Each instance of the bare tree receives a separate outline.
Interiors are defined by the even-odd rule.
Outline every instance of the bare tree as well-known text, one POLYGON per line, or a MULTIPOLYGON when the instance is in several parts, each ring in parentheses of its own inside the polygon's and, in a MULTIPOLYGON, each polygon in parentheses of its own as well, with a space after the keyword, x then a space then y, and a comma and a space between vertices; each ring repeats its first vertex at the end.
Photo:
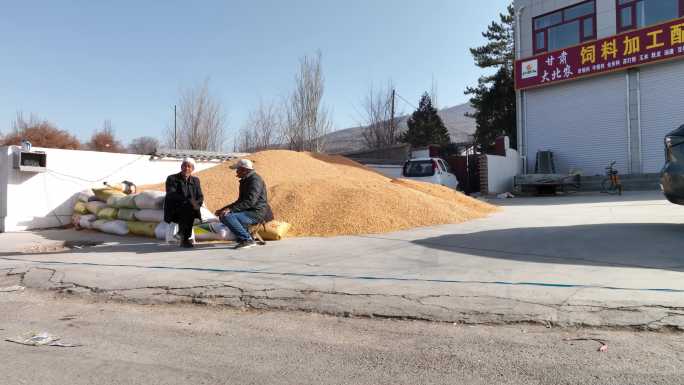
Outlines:
POLYGON ((396 118, 393 119, 393 105, 392 95, 394 88, 392 82, 389 82, 387 88, 381 88, 377 91, 371 86, 367 95, 363 103, 364 124, 363 138, 367 147, 371 149, 377 149, 389 146, 398 142, 398 123, 396 118))
POLYGON ((124 149, 120 142, 115 139, 114 131, 112 127, 111 120, 104 120, 102 130, 96 131, 93 134, 90 140, 86 145, 88 149, 95 151, 108 152, 124 152, 124 149))
POLYGON ((300 61, 299 71, 295 77, 295 89, 285 102, 284 123, 284 138, 290 149, 298 151, 307 151, 320 152, 324 150, 324 136, 331 131, 332 124, 327 110, 322 104, 322 98, 324 90, 324 81, 321 64, 322 55, 319 51, 315 57, 304 56, 300 61))
POLYGON ((12 124, 12 130, 0 140, 0 145, 19 145, 23 139, 29 140, 34 146, 39 147, 67 149, 78 149, 82 146, 77 139, 66 131, 58 129, 55 125, 46 120, 41 119, 32 113, 27 121, 21 112, 17 112, 16 118, 12 124))
MULTIPOLYGON (((208 79, 202 85, 182 91, 178 105, 177 130, 177 148, 184 149, 210 151, 221 151, 225 140, 225 120, 220 102, 215 99, 209 92, 208 79)), ((169 147, 174 147, 174 141, 175 135, 173 125, 166 130, 166 142, 169 147)))
POLYGON ((280 146, 280 134, 282 123, 282 119, 281 114, 274 102, 267 104, 260 100, 258 108, 250 112, 247 120, 239 132, 235 140, 234 145, 236 151, 247 152, 251 152, 263 150, 280 146))
POLYGON ((134 154, 152 154, 158 149, 159 145, 159 141, 155 138, 147 136, 143 136, 132 140, 128 147, 128 152, 134 154))

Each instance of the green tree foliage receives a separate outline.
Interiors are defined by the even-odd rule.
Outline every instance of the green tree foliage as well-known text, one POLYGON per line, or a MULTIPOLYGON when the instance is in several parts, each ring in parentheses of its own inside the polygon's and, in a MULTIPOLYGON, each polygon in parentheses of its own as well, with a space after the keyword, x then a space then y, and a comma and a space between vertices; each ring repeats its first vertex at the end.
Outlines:
POLYGON ((516 113, 516 100, 514 86, 514 47, 515 11, 513 5, 508 5, 507 14, 499 14, 500 22, 492 22, 482 35, 489 41, 486 45, 469 49, 478 67, 496 70, 493 75, 479 77, 477 87, 467 87, 465 94, 472 95, 470 101, 476 112, 468 115, 476 119, 476 125, 475 142, 484 150, 490 149, 494 144, 496 138, 504 135, 509 136, 512 147, 517 148, 516 113))
POLYGON ((438 145, 447 145, 450 141, 449 133, 443 122, 437 113, 437 110, 432 106, 432 102, 428 94, 424 93, 421 98, 418 108, 407 121, 408 130, 402 134, 400 140, 405 143, 409 143, 412 147, 420 147, 433 144, 438 145))

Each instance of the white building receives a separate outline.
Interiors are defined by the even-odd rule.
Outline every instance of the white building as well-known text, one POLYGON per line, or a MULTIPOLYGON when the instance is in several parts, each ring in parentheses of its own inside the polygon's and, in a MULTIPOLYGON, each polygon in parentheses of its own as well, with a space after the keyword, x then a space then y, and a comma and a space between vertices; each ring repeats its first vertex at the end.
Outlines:
POLYGON ((526 172, 534 172, 536 153, 541 150, 553 150, 557 171, 581 170, 584 175, 604 174, 604 166, 615 160, 619 172, 632 174, 657 173, 664 164, 664 135, 684 123, 684 105, 681 94, 684 88, 684 0, 514 0, 518 27, 516 38, 516 77, 519 149, 526 158, 526 172))

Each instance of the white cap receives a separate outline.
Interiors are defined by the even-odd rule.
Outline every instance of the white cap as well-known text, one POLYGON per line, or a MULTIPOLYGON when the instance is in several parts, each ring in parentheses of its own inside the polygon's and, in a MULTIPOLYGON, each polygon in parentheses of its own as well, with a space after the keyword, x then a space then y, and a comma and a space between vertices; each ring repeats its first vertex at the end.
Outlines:
POLYGON ((184 163, 191 164, 195 169, 196 164, 194 159, 189 157, 185 157, 187 158, 183 158, 182 163, 182 164, 184 163))
POLYGON ((245 169, 253 170, 253 163, 251 160, 247 159, 240 159, 238 162, 231 166, 229 167, 232 169, 244 168, 245 169))

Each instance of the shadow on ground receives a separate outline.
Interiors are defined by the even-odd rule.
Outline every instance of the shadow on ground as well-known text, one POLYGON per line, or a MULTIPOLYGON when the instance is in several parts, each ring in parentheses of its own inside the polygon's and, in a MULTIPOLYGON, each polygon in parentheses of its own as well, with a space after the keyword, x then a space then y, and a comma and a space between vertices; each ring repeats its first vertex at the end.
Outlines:
POLYGON ((623 224, 601 224, 557 227, 539 227, 493 230, 464 234, 453 234, 413 241, 413 243, 429 248, 483 257, 529 262, 597 266, 632 267, 684 271, 684 224, 670 224, 648 223, 623 224))
POLYGON ((214 249, 231 249, 235 246, 235 242, 205 242, 197 243, 193 249, 182 248, 177 245, 171 245, 157 239, 131 235, 120 236, 91 230, 85 230, 79 231, 71 229, 49 229, 51 230, 33 231, 40 241, 36 242, 36 239, 29 239, 24 241, 24 245, 18 245, 12 250, 0 251, 0 256, 5 257, 23 255, 79 254, 104 253, 124 253, 147 254, 178 252, 185 252, 193 250, 214 249))

